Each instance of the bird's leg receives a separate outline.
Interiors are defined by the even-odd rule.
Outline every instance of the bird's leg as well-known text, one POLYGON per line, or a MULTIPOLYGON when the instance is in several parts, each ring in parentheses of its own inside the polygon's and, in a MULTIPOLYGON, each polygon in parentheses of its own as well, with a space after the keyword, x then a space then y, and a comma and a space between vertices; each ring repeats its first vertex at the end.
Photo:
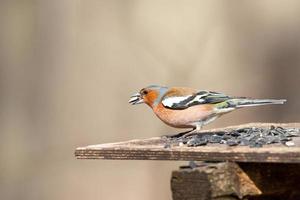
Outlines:
POLYGON ((202 127, 202 125, 201 124, 197 124, 196 127, 191 130, 186 131, 178 133, 179 134, 169 135, 164 136, 164 137, 169 138, 186 138, 186 137, 194 134, 199 133, 202 127))
POLYGON ((174 135, 166 136, 168 138, 185 138, 192 135, 199 133, 201 131, 203 124, 204 123, 199 123, 195 124, 195 127, 191 130, 179 133, 174 135))
POLYGON ((193 130, 190 130, 178 133, 178 134, 171 135, 167 135, 164 137, 171 138, 179 138, 185 135, 186 134, 187 134, 195 130, 196 129, 191 129, 193 130))
POLYGON ((202 128, 202 123, 200 124, 196 124, 196 127, 192 130, 182 135, 181 137, 185 138, 189 136, 194 135, 200 132, 202 128))

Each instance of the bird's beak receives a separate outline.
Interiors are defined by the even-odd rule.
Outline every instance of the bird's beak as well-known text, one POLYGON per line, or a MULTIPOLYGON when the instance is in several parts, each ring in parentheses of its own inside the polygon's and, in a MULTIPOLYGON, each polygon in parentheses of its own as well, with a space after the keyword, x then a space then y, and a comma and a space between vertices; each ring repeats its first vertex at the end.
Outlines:
POLYGON ((138 93, 135 94, 130 97, 129 103, 133 105, 144 103, 144 101, 140 94, 138 93))

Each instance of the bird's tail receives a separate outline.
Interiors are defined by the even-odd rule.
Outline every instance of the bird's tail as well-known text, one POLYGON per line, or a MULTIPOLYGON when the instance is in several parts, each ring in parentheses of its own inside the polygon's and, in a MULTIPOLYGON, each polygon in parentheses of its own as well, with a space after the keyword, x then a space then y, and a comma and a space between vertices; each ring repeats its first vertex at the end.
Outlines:
POLYGON ((273 104, 283 104, 288 100, 284 99, 253 99, 242 98, 238 99, 230 99, 228 103, 237 108, 247 107, 254 106, 266 105, 273 104))

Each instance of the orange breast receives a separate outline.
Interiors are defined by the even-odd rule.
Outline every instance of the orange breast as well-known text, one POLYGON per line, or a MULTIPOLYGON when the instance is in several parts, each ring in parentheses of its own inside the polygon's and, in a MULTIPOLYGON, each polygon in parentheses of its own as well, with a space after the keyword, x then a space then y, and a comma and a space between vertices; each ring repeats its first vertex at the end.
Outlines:
POLYGON ((212 114, 213 114, 213 105, 208 104, 192 106, 186 109, 182 110, 174 110, 165 108, 161 103, 154 107, 153 110, 158 117, 165 123, 173 127, 180 128, 185 128, 194 127, 193 123, 203 120, 212 114))

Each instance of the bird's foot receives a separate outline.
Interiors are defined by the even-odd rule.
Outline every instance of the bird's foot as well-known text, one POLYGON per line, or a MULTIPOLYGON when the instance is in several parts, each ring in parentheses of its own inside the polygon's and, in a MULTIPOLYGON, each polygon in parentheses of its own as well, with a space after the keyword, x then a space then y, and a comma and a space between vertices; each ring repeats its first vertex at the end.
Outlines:
POLYGON ((186 138, 190 136, 196 135, 200 133, 200 130, 198 129, 194 129, 192 130, 188 132, 187 132, 180 137, 182 138, 186 138))
POLYGON ((175 139, 183 137, 184 135, 189 133, 194 130, 190 130, 188 131, 182 132, 175 134, 171 135, 167 135, 161 136, 164 138, 171 139, 175 139))

